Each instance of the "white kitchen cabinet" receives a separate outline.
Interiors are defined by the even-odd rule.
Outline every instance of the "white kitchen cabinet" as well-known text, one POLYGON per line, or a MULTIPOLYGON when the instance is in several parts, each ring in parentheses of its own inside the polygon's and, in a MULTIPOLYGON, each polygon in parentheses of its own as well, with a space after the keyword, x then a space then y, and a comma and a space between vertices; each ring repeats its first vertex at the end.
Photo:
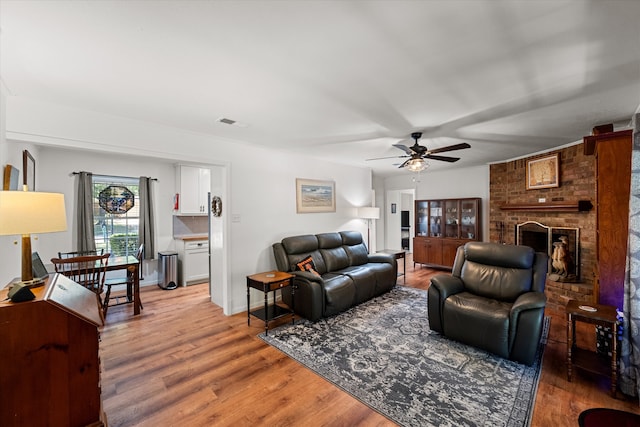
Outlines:
POLYGON ((201 240, 179 240, 175 243, 178 249, 179 271, 179 282, 181 286, 185 286, 198 283, 207 282, 209 275, 209 259, 208 246, 209 242, 206 238, 201 240))
POLYGON ((178 204, 178 213, 187 215, 202 214, 208 214, 207 206, 208 200, 207 198, 211 188, 211 171, 207 168, 193 166, 179 165, 177 171, 178 191, 179 195, 178 204))

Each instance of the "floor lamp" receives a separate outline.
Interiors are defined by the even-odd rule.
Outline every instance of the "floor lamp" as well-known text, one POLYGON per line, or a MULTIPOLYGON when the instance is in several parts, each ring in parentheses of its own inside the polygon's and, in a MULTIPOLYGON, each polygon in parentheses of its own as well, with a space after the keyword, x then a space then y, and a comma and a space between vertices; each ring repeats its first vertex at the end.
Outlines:
POLYGON ((31 242, 31 234, 35 234, 64 231, 67 229, 64 198, 64 194, 27 191, 0 191, 0 235, 22 235, 21 261, 21 283, 31 287, 42 284, 33 282, 31 242))
POLYGON ((367 220, 367 249, 370 253, 370 235, 371 219, 380 219, 380 208, 376 207, 358 207, 358 217, 362 218, 367 220))

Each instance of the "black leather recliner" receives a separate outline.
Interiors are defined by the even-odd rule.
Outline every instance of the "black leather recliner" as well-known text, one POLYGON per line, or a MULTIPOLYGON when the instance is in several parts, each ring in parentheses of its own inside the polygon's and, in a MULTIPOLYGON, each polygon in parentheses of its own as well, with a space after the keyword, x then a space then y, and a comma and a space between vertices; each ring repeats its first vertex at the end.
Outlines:
POLYGON ((451 275, 441 274, 433 277, 428 292, 428 316, 431 329, 453 339, 488 351, 505 358, 529 365, 533 363, 542 331, 546 298, 544 292, 549 257, 528 247, 484 242, 470 242, 458 248, 451 275))

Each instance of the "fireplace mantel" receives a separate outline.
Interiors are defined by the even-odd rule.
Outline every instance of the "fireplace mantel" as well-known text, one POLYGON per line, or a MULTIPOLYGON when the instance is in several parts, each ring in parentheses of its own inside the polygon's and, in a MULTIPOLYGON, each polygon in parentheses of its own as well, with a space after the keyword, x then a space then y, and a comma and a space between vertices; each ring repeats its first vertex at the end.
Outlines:
POLYGON ((591 201, 587 200, 581 200, 574 202, 561 202, 539 203, 514 203, 505 204, 500 206, 500 210, 511 211, 529 211, 552 212, 585 212, 590 211, 593 207, 591 201))

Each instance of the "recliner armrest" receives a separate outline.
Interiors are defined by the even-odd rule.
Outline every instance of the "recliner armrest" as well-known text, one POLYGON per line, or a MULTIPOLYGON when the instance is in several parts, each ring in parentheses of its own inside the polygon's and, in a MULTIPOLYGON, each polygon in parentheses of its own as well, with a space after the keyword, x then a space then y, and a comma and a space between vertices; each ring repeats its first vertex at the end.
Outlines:
POLYGON ((510 317, 510 321, 514 327, 517 323, 518 316, 525 311, 530 310, 544 309, 546 305, 546 295, 541 292, 528 292, 519 296, 511 307, 510 317))
POLYGON ((511 311, 512 313, 517 312, 533 309, 545 308, 546 304, 546 297, 544 293, 540 292, 528 292, 519 296, 516 300, 512 306, 511 311))
POLYGON ((443 312, 444 301, 450 296, 458 293, 464 291, 464 285, 461 279, 448 274, 440 274, 432 277, 429 289, 427 302, 428 306, 428 317, 430 329, 440 333, 444 333, 443 312))
POLYGON ((435 286, 438 290, 440 297, 442 301, 446 300, 450 296, 456 294, 465 290, 464 284, 460 278, 447 274, 439 274, 431 278, 431 286, 435 286))

